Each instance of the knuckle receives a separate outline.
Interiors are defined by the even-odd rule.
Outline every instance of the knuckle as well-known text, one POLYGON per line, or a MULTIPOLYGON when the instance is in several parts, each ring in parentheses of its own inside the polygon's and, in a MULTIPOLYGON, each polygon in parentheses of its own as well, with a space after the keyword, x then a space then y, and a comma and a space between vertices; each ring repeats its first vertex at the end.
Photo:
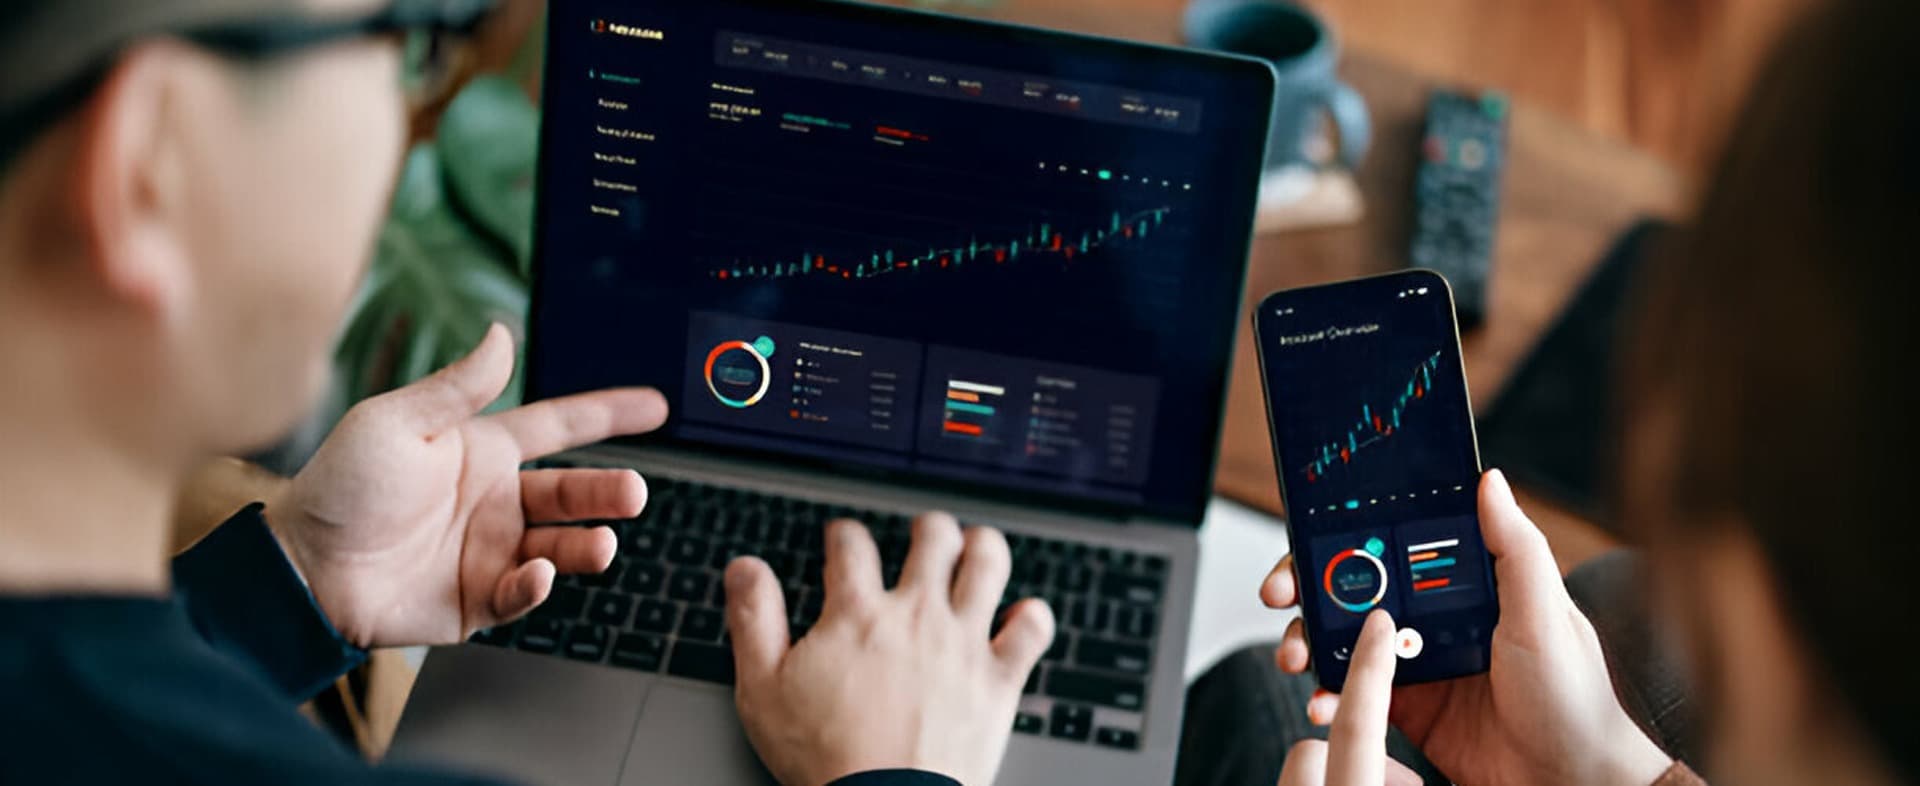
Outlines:
POLYGON ((573 517, 579 511, 585 508, 586 500, 582 499, 584 490, 577 485, 557 479, 553 486, 555 503, 559 513, 565 517, 573 517))
POLYGON ((878 618, 880 609, 879 598, 865 592, 843 591, 828 599, 830 603, 836 604, 843 615, 863 623, 870 623, 878 618))

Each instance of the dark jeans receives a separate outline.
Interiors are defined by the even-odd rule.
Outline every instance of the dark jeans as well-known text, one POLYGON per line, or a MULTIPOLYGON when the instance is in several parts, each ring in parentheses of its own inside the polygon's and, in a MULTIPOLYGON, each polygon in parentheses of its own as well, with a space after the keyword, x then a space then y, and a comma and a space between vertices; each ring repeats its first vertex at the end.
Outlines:
MULTIPOLYGON (((1327 729, 1310 725, 1303 710, 1317 685, 1311 675, 1285 675, 1272 663, 1273 645, 1251 647, 1224 659, 1189 688, 1176 786, 1274 786, 1292 743, 1310 737, 1325 738, 1327 729)), ((1579 567, 1566 579, 1570 594, 1592 621, 1606 653, 1617 694, 1632 717, 1670 754, 1692 765, 1697 764, 1696 741, 1692 736, 1685 689, 1674 661, 1657 642, 1647 618, 1644 568, 1635 556, 1624 550, 1603 555, 1579 567)), ((1388 754, 1422 774, 1429 785, 1450 783, 1398 730, 1389 730, 1388 754)))

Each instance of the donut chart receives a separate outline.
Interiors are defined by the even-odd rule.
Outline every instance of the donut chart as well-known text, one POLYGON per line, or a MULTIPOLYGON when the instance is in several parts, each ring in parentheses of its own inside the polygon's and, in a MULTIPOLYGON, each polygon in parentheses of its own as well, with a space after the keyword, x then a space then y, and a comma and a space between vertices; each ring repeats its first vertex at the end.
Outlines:
POLYGON ((718 402, 725 406, 736 409, 747 409, 763 400, 770 386, 772 372, 765 353, 753 343, 735 340, 723 342, 713 348, 707 357, 704 367, 704 374, 708 389, 718 402), (755 391, 743 397, 737 395, 737 390, 754 387, 752 379, 757 373, 758 382, 755 391), (731 356, 742 353, 751 360, 745 363, 731 356), (736 394, 732 396, 722 392, 723 385, 736 394))
MULTIPOLYGON (((1329 599, 1340 608, 1353 614, 1364 614, 1379 605, 1385 597, 1388 582, 1386 565, 1378 556, 1367 548, 1355 548, 1337 553, 1327 564, 1323 578, 1323 587, 1329 599)), ((1376 544, 1375 540, 1369 542, 1369 546, 1376 544)))

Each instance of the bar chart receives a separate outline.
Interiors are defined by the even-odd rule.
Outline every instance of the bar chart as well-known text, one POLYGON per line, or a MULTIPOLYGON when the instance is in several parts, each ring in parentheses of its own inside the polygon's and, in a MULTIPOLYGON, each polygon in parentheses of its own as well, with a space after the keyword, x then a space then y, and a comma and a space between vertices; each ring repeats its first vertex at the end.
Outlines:
POLYGON ((991 444, 997 441, 994 436, 994 423, 999 411, 1000 404, 1007 392, 1003 386, 950 378, 947 383, 942 428, 943 437, 973 441, 991 444))
POLYGON ((1461 542, 1457 537, 1414 544, 1407 547, 1409 566, 1412 578, 1410 586, 1414 595, 1435 594, 1462 588, 1454 583, 1455 575, 1458 565, 1457 553, 1461 542))

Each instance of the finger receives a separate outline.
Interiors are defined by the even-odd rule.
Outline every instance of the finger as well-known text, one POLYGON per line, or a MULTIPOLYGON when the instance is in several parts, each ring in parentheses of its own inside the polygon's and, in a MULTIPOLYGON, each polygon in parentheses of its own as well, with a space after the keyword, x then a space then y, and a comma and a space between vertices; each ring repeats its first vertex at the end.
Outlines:
POLYGON ((1331 786, 1351 786, 1380 784, 1384 782, 1386 753, 1385 742, 1396 661, 1394 650, 1395 627, 1391 617, 1385 610, 1376 610, 1367 617, 1357 641, 1337 712, 1331 725, 1327 763, 1327 783, 1331 786))
POLYGON ((1046 603, 1037 599, 1030 598, 1018 602, 1008 609, 1005 619, 999 632, 992 641, 991 647, 1002 668, 1002 673, 1017 683, 1024 681, 1051 644, 1056 634, 1055 617, 1046 603))
POLYGON ((497 322, 489 327, 479 344, 467 355, 426 378, 370 400, 369 405, 384 408, 390 407, 422 434, 435 435, 464 422, 499 398, 512 376, 515 362, 513 340, 507 328, 497 322))
POLYGON ((641 434, 657 429, 666 419, 668 409, 665 399, 658 391, 647 388, 620 388, 545 400, 492 415, 487 420, 506 430, 518 445, 521 459, 530 460, 616 437, 641 434))
POLYGON ((1420 774, 1406 765, 1389 757, 1385 762, 1386 770, 1386 786, 1423 786, 1424 780, 1420 774))
POLYGON ((990 630, 997 605, 1011 574, 1011 556, 1005 537, 996 529, 989 527, 970 527, 963 535, 964 546, 953 585, 952 602, 957 613, 981 630, 990 630))
POLYGON ((1307 739, 1295 743, 1287 754, 1279 782, 1280 786, 1322 786, 1327 783, 1325 776, 1327 767, 1328 745, 1325 740, 1307 739))
POLYGON ((546 600, 550 594, 556 573, 555 564, 543 558, 537 558, 526 562, 505 573, 497 580, 493 595, 493 612, 501 623, 524 616, 546 600))
POLYGON ((1307 704, 1306 710, 1309 722, 1315 726, 1328 726, 1332 724, 1337 714, 1340 704, 1340 695, 1317 687, 1307 704))
POLYGON ((1433 730, 1443 707, 1448 706, 1453 689, 1458 685, 1459 681, 1446 681, 1403 686, 1395 689, 1389 717, 1389 723, 1417 746, 1423 746, 1433 730))
POLYGON ((1558 568, 1545 537, 1520 509, 1502 472, 1493 469, 1483 476, 1479 491, 1479 510, 1483 541, 1494 559, 1500 605, 1517 613, 1549 614, 1569 602, 1558 568))
POLYGON ((884 593, 878 549, 870 533, 864 525, 852 520, 838 520, 828 524, 826 536, 826 556, 823 571, 827 606, 847 605, 857 607, 874 602, 884 593))
POLYGON ((737 676, 742 684, 751 684, 774 674, 790 646, 786 606, 779 581, 765 562, 755 557, 743 557, 734 560, 728 565, 724 579, 726 590, 726 619, 735 654, 737 676))
POLYGON ((610 527, 547 526, 528 529, 522 537, 520 555, 522 559, 542 558, 549 561, 560 573, 602 573, 609 567, 618 548, 617 536, 610 527))
POLYGON ((543 469, 522 471, 520 496, 524 515, 528 521, 547 523, 584 521, 598 519, 628 519, 639 515, 647 499, 647 485, 638 473, 624 469, 543 469))
POLYGON ((963 540, 957 520, 949 514, 929 511, 913 521, 911 546, 902 569, 898 588, 904 593, 927 593, 945 603, 950 596, 955 566, 961 554, 963 540))
POLYGON ((1260 590, 1260 597, 1263 603, 1270 608, 1279 609, 1291 607, 1297 603, 1297 587, 1293 571, 1293 556, 1289 554, 1281 558, 1262 583, 1260 590))
POLYGON ((1295 617, 1288 625, 1276 650, 1275 657, 1276 666, 1282 671, 1289 674, 1300 674, 1305 672, 1310 664, 1310 654, 1308 644, 1305 639, 1303 618, 1295 617))

